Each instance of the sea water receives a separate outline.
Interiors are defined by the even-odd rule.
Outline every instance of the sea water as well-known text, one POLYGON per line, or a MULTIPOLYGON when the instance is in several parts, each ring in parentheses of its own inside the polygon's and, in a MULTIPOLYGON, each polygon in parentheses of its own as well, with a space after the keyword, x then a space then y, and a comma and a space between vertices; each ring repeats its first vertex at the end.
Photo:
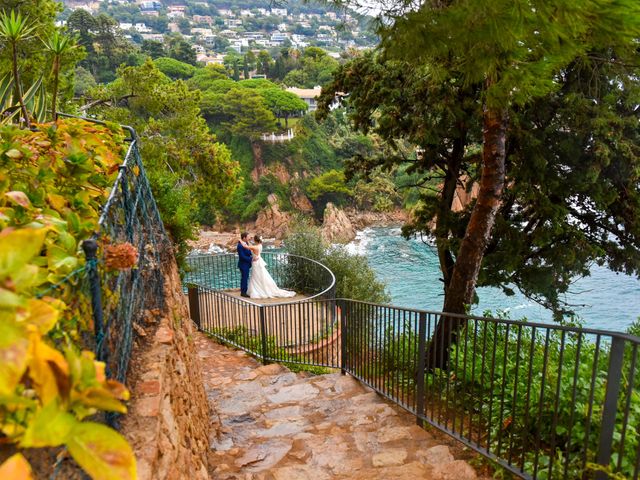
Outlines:
MULTIPOLYGON (((349 250, 366 256, 377 275, 387 286, 394 305, 440 311, 443 303, 443 289, 437 256, 434 246, 424 242, 419 238, 405 240, 400 233, 400 228, 376 227, 359 231, 356 240, 348 246, 349 250)), ((573 308, 585 326, 619 331, 623 331, 640 316, 640 280, 636 277, 616 273, 604 267, 593 266, 590 275, 576 280, 564 298, 573 308)), ((473 314, 481 314, 490 309, 493 313, 504 312, 511 318, 518 319, 525 317, 531 321, 551 322, 552 318, 551 312, 517 292, 512 296, 507 296, 500 288, 484 287, 477 290, 480 302, 471 309, 473 314)))

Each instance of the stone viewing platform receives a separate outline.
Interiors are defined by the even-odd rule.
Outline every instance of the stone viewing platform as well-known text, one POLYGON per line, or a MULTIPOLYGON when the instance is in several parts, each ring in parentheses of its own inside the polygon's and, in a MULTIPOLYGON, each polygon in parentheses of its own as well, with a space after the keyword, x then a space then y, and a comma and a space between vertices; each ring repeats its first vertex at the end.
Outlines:
POLYGON ((209 339, 203 333, 196 333, 195 342, 201 362, 205 387, 214 424, 210 447, 210 477, 222 480, 264 480, 393 479, 470 480, 478 478, 476 472, 463 458, 470 459, 472 455, 449 437, 423 430, 415 424, 415 418, 350 377, 335 373, 314 376, 304 373, 297 374, 278 364, 262 365, 241 351, 232 350, 209 339))
POLYGON ((310 296, 298 293, 294 297, 278 298, 257 299, 247 298, 242 298, 239 287, 238 289, 234 289, 224 290, 224 294, 225 293, 236 298, 241 299, 246 302, 250 302, 261 305, 272 305, 288 303, 295 302, 299 302, 307 299, 310 296))

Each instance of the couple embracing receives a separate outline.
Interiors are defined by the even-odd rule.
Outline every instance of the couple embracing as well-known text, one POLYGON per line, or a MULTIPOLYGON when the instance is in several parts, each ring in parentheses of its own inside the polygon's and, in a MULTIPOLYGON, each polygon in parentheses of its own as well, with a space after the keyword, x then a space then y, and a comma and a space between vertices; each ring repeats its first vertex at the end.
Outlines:
POLYGON ((250 244, 248 240, 249 235, 246 233, 242 233, 237 245, 237 250, 239 258, 238 267, 241 272, 241 297, 260 299, 286 297, 294 297, 296 292, 280 289, 277 285, 267 270, 265 261, 261 258, 262 246, 262 239, 258 234, 253 237, 253 244, 250 244))

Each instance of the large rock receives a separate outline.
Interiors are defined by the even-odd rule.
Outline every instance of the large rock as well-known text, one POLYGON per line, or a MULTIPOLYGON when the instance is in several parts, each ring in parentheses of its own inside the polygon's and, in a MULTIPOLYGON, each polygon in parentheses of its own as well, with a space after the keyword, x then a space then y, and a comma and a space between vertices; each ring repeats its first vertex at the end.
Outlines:
POLYGON ((291 195, 290 199, 293 207, 298 210, 304 213, 313 213, 313 207, 310 201, 306 195, 296 186, 294 186, 291 191, 291 195))
POLYGON ((289 226, 292 219, 290 214, 281 211, 278 202, 277 196, 274 194, 270 194, 268 198, 268 205, 259 213, 255 225, 256 232, 265 237, 270 237, 278 239, 281 239, 285 237, 289 230, 289 226))
POLYGON ((356 231, 351 222, 343 210, 328 202, 324 211, 324 216, 322 230, 322 235, 325 240, 330 243, 347 243, 353 240, 356 235, 356 231))

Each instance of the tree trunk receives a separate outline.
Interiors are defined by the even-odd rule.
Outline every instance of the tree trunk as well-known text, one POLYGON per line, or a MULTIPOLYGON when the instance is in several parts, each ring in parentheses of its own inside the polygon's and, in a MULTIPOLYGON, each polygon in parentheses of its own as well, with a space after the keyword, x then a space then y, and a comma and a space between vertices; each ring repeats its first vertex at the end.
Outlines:
POLYGON ((53 81, 52 104, 52 118, 53 122, 57 122, 57 101, 59 85, 59 78, 60 60, 58 56, 54 57, 53 72, 54 77, 53 81))
MULTIPOLYGON (((485 250, 490 239, 495 219, 499 206, 505 180, 505 147, 507 123, 507 114, 505 110, 485 107, 483 117, 483 143, 482 166, 479 193, 455 262, 449 285, 446 291, 443 311, 449 313, 464 314, 467 306, 472 302, 478 276, 485 250)), ((465 323, 463 319, 443 316, 439 321, 427 350, 427 364, 430 369, 447 367, 451 347, 456 341, 458 332, 465 323)))
POLYGON ((466 130, 460 125, 460 137, 455 140, 451 155, 447 160, 447 167, 436 218, 435 231, 436 244, 440 266, 443 277, 445 293, 449 285, 455 261, 451 252, 447 245, 449 234, 449 229, 448 225, 461 167, 464 156, 464 150, 466 143, 466 130))
POLYGON ((18 101, 21 108, 22 114, 25 120, 25 124, 28 129, 30 129, 31 125, 28 112, 23 98, 19 74, 18 67, 18 63, 17 46, 14 41, 12 44, 12 62, 13 76, 15 84, 15 90, 18 101))

